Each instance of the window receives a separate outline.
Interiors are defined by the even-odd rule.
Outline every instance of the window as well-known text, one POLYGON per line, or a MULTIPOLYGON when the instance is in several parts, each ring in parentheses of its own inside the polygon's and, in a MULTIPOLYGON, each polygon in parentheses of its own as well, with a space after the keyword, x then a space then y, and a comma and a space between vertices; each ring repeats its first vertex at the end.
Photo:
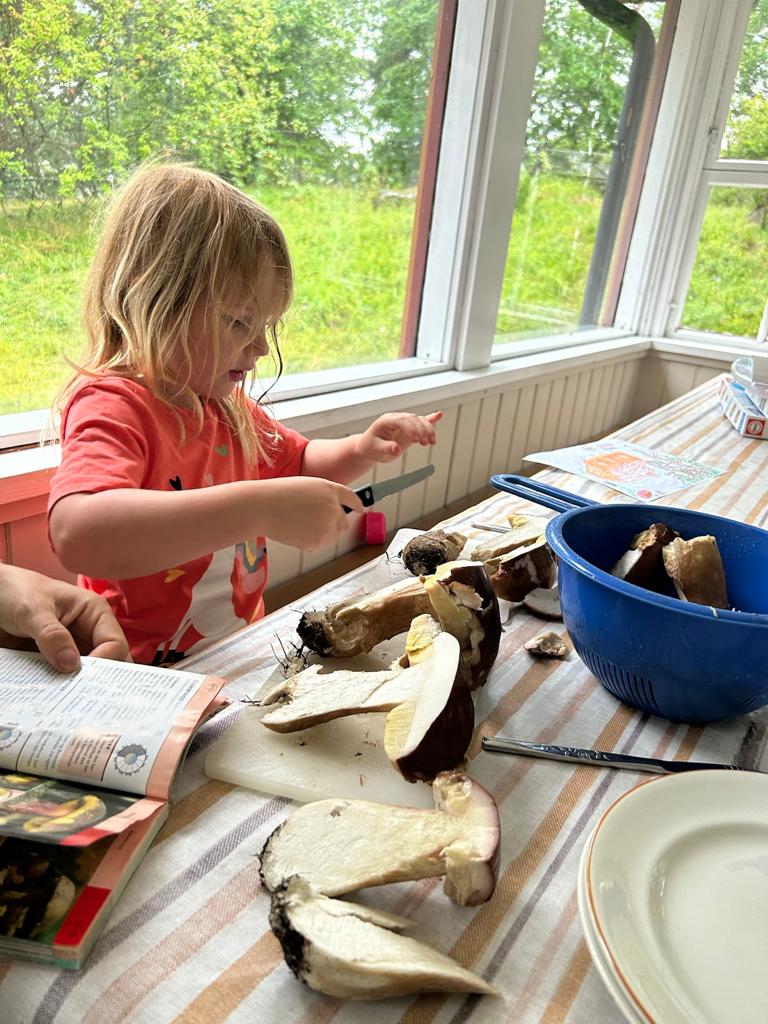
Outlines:
POLYGON ((609 4, 575 0, 547 0, 531 104, 495 331, 495 345, 522 338, 567 333, 604 324, 601 312, 610 263, 650 83, 663 3, 609 4))
POLYGON ((109 4, 19 0, 0 11, 0 345, 0 414, 47 407, 68 370, 61 355, 77 356, 82 340, 79 318, 80 289, 93 247, 92 227, 103 194, 142 160, 162 151, 220 173, 260 198, 286 230, 296 269, 296 301, 287 321, 282 345, 289 372, 308 372, 397 359, 403 348, 401 335, 439 0, 219 0, 214 4, 185 0, 116 0, 109 4))
POLYGON ((768 0, 756 0, 750 16, 726 123, 716 158, 705 164, 701 188, 706 205, 680 325, 694 331, 749 337, 764 342, 768 331, 768 137, 768 0))

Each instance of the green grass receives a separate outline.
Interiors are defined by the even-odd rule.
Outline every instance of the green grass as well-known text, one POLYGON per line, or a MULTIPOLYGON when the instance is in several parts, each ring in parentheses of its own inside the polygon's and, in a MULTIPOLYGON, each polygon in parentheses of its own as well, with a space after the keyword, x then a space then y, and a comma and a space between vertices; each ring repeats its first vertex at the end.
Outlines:
MULTIPOLYGON (((413 203, 375 205, 372 196, 337 187, 305 187, 295 190, 265 189, 256 196, 274 213, 287 234, 296 269, 296 296, 281 343, 287 372, 301 372, 394 358, 398 355, 414 210, 413 203)), ((69 371, 63 356, 77 357, 82 344, 79 316, 82 283, 93 248, 95 211, 76 206, 49 206, 28 213, 22 206, 10 206, 0 222, 0 414, 47 407, 69 371)), ((543 177, 527 182, 515 218, 497 325, 498 334, 515 337, 564 331, 576 325, 600 209, 600 194, 572 180, 543 177)), ((717 189, 708 211, 685 312, 684 325, 718 332, 754 335, 767 297, 764 287, 768 232, 750 217, 755 195, 717 189)))

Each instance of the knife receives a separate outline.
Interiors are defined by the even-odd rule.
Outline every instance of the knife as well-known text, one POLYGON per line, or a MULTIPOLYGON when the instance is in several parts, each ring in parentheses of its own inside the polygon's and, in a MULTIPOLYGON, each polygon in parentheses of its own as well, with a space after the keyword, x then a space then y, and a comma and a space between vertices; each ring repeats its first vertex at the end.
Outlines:
POLYGON ((736 765, 676 760, 666 760, 612 752, 526 742, 499 737, 482 737, 482 749, 490 752, 518 754, 573 763, 584 763, 598 766, 632 770, 658 774, 667 774, 691 770, 706 769, 716 769, 749 770, 736 765))
MULTIPOLYGON (((386 496, 403 490, 425 479, 433 474, 435 470, 435 466, 431 464, 403 475, 371 484, 354 490, 365 508, 369 507, 386 496)), ((342 506, 345 512, 348 513, 352 510, 346 506, 342 506)))

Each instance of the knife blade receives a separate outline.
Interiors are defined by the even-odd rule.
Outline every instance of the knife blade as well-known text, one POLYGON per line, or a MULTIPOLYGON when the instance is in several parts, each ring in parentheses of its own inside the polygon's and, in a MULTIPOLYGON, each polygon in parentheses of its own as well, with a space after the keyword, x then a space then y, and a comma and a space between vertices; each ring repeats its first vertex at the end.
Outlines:
POLYGON ((739 771, 750 770, 735 765, 703 762, 669 760, 625 754, 614 752, 527 742, 500 737, 482 737, 482 749, 494 753, 518 754, 572 763, 584 763, 598 766, 639 771, 657 774, 668 774, 692 770, 709 769, 729 769, 739 771))
MULTIPOLYGON (((435 466, 431 464, 405 474, 356 489, 355 492, 360 499, 364 507, 369 507, 386 496, 400 491, 420 482, 433 474, 435 470, 435 466)), ((347 506, 343 506, 345 512, 348 513, 352 510, 347 506)))

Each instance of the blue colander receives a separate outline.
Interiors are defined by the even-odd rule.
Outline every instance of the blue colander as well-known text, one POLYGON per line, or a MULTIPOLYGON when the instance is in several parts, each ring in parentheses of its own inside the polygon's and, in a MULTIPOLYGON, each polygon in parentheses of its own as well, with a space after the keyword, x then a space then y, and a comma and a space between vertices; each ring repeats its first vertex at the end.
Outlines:
POLYGON ((707 723, 750 712, 768 704, 768 531, 722 517, 671 507, 623 503, 603 505, 526 477, 504 474, 492 476, 493 486, 562 513, 548 523, 547 540, 558 559, 558 578, 563 619, 577 654, 607 690, 621 700, 647 713, 682 722, 707 723), (655 523, 664 522, 687 540, 700 535, 715 536, 723 562, 731 610, 714 609, 650 591, 611 576, 609 571, 628 547, 633 536, 655 523))

